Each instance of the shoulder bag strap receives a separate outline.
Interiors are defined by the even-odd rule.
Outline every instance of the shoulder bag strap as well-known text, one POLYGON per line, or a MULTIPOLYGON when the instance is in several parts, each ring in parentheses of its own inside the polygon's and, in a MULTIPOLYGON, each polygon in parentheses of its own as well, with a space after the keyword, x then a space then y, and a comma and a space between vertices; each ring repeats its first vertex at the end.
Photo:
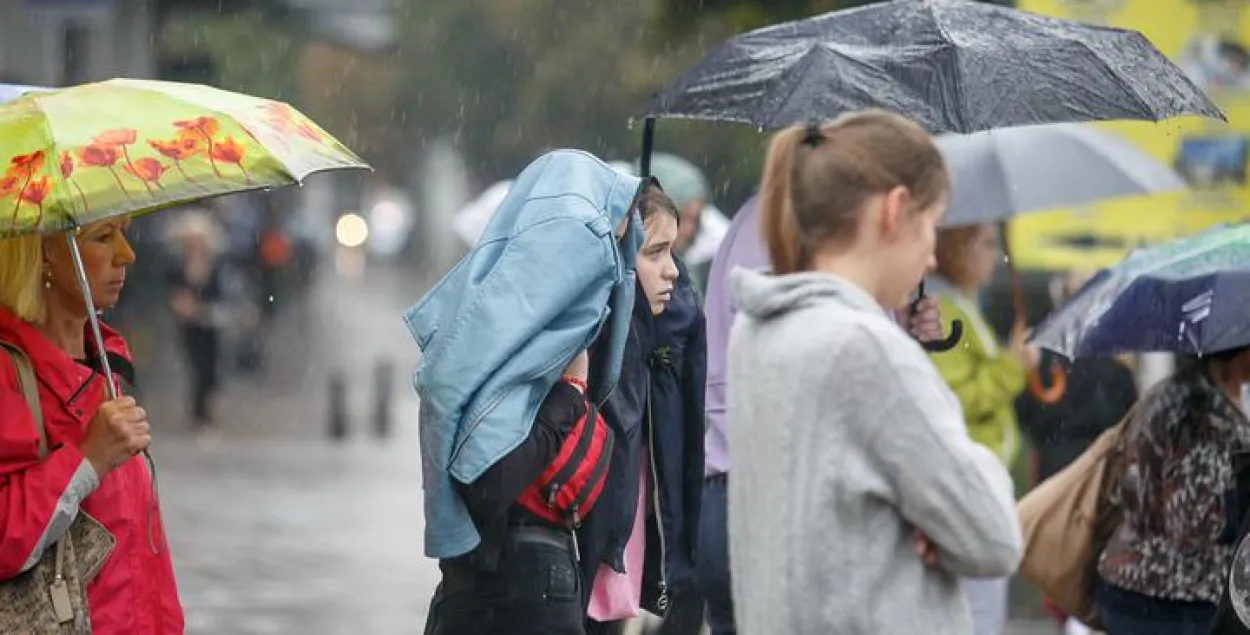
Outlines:
MULTIPOLYGON (((33 417, 38 435, 38 454, 41 461, 48 456, 48 445, 44 418, 38 394, 38 386, 32 363, 23 350, 12 343, 0 341, 0 345, 10 358, 17 374, 19 387, 33 417)), ((68 620, 62 618, 63 606, 68 606, 68 596, 62 601, 61 596, 65 591, 63 579, 65 566, 67 535, 64 540, 57 540, 55 556, 53 592, 54 609, 58 611, 58 620, 62 623, 68 620)), ((72 619, 72 608, 68 618, 72 619)))
POLYGON ((38 386, 33 367, 27 355, 17 346, 7 342, 0 341, 0 347, 3 347, 11 360, 16 371, 20 390, 34 419, 38 437, 38 452, 40 460, 45 459, 48 454, 47 439, 43 414, 38 394, 38 386))

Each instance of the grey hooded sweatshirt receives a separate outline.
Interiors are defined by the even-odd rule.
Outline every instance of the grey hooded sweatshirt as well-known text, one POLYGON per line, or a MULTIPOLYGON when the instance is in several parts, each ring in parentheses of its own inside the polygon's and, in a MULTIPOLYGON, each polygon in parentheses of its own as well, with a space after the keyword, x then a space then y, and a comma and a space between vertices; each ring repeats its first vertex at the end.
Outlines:
POLYGON ((728 371, 730 455, 734 469, 729 481, 729 526, 736 619, 741 632, 751 635, 965 635, 972 632, 970 613, 959 577, 1001 577, 1013 573, 1021 559, 1022 539, 1010 476, 995 455, 968 438, 958 403, 924 352, 862 288, 823 272, 773 276, 737 269, 731 281, 739 314, 730 338, 728 371), (917 555, 912 534, 916 528, 928 535, 939 550, 939 565, 928 568, 917 555))

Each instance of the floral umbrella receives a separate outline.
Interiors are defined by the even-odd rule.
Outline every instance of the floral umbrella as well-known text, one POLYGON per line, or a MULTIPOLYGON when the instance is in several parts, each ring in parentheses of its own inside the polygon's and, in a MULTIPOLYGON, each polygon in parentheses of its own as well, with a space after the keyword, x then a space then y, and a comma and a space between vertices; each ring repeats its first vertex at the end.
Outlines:
POLYGON ((245 190, 291 185, 320 170, 370 167, 335 139, 287 104, 196 85, 142 80, 118 79, 64 89, 31 92, 0 106, 0 198, 0 235, 64 232, 94 221, 126 213, 151 211, 193 200, 245 190))
MULTIPOLYGON (((199 199, 248 190, 292 185, 318 171, 353 168, 370 169, 364 161, 289 105, 199 85, 144 80, 117 79, 62 89, 32 91, 0 105, 0 237, 71 232, 89 223, 119 215, 148 212, 199 199)), ((68 239, 89 308, 93 308, 72 232, 68 239)), ((92 309, 91 322, 100 347, 98 324, 92 309)))

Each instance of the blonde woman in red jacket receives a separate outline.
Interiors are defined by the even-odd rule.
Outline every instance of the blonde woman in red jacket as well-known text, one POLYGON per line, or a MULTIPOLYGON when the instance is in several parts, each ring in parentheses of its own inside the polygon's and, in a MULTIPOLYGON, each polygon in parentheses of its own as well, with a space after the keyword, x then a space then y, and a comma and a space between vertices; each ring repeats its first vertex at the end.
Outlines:
MULTIPOLYGON (((0 340, 19 349, 32 361, 47 438, 47 456, 41 460, 35 419, 23 395, 16 370, 7 356, 0 356, 0 584, 33 567, 80 513, 90 514, 115 537, 116 545, 98 574, 86 585, 87 601, 93 635, 174 635, 184 632, 182 613, 152 477, 142 453, 151 441, 146 412, 129 398, 108 401, 98 353, 89 334, 88 315, 64 235, 45 237, 35 236, 0 240, 0 340)), ((95 306, 105 310, 116 304, 134 255, 125 235, 130 218, 122 217, 86 225, 76 236, 95 306)), ((106 353, 119 383, 132 379, 130 359, 123 337, 103 326, 106 353)))

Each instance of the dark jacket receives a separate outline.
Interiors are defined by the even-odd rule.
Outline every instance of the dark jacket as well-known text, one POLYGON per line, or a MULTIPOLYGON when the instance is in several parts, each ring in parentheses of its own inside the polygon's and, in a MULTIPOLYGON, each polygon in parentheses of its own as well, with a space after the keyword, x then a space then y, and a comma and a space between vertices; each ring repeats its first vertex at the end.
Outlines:
MULTIPOLYGON (((1079 358, 1066 369, 1066 389, 1059 401, 1049 405, 1043 404, 1027 390, 1018 397, 1016 403, 1018 419, 1039 455, 1038 477, 1040 481, 1058 472, 1082 454, 1104 431, 1117 424, 1137 400, 1136 384, 1131 370, 1113 358, 1079 358)), ((1044 353, 1041 368, 1050 368, 1049 354, 1044 353)))
POLYGON ((581 548, 583 577, 588 595, 600 562, 620 571, 624 571, 624 550, 633 528, 637 507, 642 448, 650 447, 657 513, 648 514, 642 609, 661 615, 667 608, 667 597, 691 581, 702 491, 704 455, 703 395, 706 371, 705 322, 689 277, 679 262, 681 273, 667 308, 660 316, 652 316, 639 288, 618 384, 601 411, 616 435, 612 465, 599 505, 578 532, 581 548))
POLYGON ((489 468, 472 484, 455 484, 469 510, 481 539, 479 545, 464 558, 479 569, 493 571, 498 568, 512 521, 529 513, 514 502, 530 484, 534 482, 557 456, 568 433, 586 413, 584 398, 577 389, 564 382, 557 382, 542 402, 530 433, 522 443, 489 468))

